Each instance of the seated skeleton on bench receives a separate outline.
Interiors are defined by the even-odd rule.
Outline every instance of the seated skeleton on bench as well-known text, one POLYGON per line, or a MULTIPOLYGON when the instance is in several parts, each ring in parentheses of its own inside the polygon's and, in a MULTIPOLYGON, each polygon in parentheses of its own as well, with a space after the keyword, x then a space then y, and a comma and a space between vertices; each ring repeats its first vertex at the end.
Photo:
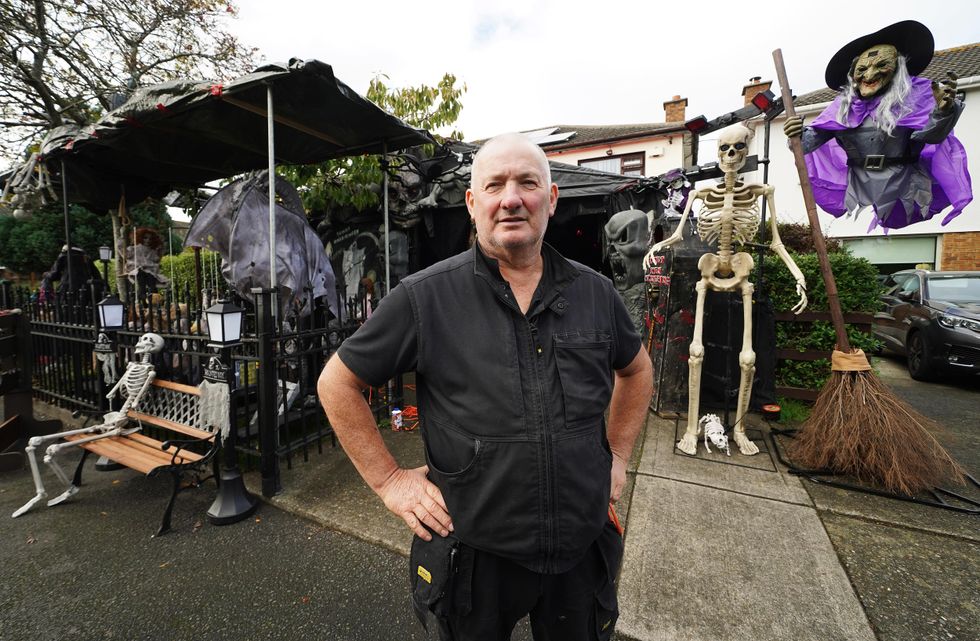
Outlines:
POLYGON ((161 352, 164 346, 164 339, 156 333, 147 333, 140 338, 135 347, 135 352, 141 360, 129 362, 121 378, 107 394, 110 401, 119 393, 124 399, 119 411, 110 411, 103 416, 103 423, 94 426, 31 438, 25 450, 28 458, 37 494, 23 506, 13 513, 14 518, 22 515, 47 496, 36 458, 36 449, 46 443, 77 435, 90 435, 65 442, 55 442, 46 449, 43 460, 67 487, 65 491, 47 502, 48 506, 57 505, 78 492, 78 487, 71 481, 55 459, 60 452, 68 448, 115 436, 130 434, 141 429, 139 425, 131 425, 127 412, 136 409, 155 378, 155 369, 150 360, 153 354, 161 352))

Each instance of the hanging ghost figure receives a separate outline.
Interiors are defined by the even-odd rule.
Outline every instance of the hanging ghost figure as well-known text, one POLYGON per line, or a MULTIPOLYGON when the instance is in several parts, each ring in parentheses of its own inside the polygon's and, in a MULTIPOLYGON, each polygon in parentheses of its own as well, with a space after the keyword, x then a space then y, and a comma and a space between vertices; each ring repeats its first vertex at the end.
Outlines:
POLYGON ((926 220, 951 206, 941 224, 947 224, 973 199, 964 147, 951 133, 964 107, 956 97, 956 76, 951 72, 941 85, 916 75, 924 71, 933 56, 934 38, 926 26, 914 21, 903 21, 852 41, 835 54, 825 70, 827 86, 840 92, 832 103, 806 128, 799 117, 789 118, 783 126, 787 137, 801 136, 814 196, 821 208, 837 217, 846 214, 855 215, 870 205, 876 214, 868 231, 880 225, 886 228, 900 228, 926 220))

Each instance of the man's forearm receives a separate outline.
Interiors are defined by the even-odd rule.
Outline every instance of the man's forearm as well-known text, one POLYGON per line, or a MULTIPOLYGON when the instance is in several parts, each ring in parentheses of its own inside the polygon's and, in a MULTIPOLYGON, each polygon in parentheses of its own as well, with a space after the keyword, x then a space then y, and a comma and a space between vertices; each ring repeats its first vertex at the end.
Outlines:
POLYGON ((629 461, 635 440, 645 422, 653 390, 652 373, 652 366, 646 351, 641 348, 633 362, 623 370, 617 371, 610 407, 607 435, 611 449, 615 455, 624 461, 629 461))
POLYGON ((382 439, 373 415, 362 393, 362 383, 335 354, 323 370, 318 382, 319 398, 338 439, 357 470, 371 488, 377 492, 399 467, 382 439))

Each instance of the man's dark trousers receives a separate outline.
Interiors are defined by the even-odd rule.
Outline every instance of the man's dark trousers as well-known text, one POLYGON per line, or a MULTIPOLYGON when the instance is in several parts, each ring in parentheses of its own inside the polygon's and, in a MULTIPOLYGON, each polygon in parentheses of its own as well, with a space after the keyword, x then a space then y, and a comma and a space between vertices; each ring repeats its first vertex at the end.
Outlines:
POLYGON ((451 597, 453 602, 452 613, 440 626, 441 641, 505 641, 510 639, 513 628, 520 619, 529 614, 534 641, 605 641, 611 637, 618 613, 614 580, 622 554, 623 539, 610 523, 578 564, 566 572, 552 575, 536 573, 518 564, 489 553, 462 546, 460 565, 451 597))

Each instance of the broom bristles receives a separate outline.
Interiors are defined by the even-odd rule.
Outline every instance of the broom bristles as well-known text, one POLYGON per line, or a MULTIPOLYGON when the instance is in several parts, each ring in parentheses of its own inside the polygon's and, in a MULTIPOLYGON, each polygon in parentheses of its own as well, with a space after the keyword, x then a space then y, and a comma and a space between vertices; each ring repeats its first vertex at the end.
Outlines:
POLYGON ((897 396, 870 371, 850 372, 834 371, 818 397, 811 414, 787 449, 791 459, 800 467, 848 475, 879 486, 891 492, 912 495, 947 481, 964 484, 963 470, 932 434, 942 429, 936 422, 922 415, 897 396))

